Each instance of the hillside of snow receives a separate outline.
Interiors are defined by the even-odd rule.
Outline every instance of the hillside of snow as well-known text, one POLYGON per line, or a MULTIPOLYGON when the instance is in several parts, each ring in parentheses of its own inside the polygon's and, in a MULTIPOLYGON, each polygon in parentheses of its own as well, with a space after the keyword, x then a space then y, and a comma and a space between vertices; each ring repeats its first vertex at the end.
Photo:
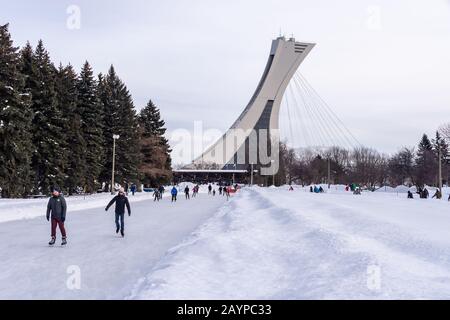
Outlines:
POLYGON ((406 199, 406 195, 388 192, 365 192, 360 196, 334 189, 325 194, 311 194, 303 187, 290 192, 285 188, 255 188, 245 188, 183 243, 173 248, 148 274, 137 283, 129 299, 352 299, 450 299, 450 202, 444 200, 406 199))

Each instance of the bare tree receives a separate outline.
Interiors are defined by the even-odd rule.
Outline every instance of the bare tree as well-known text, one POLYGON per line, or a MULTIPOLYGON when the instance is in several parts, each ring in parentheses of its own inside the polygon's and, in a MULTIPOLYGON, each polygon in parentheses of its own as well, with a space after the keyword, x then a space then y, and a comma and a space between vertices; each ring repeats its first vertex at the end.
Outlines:
POLYGON ((440 134, 446 139, 449 144, 450 142, 450 122, 441 126, 439 129, 440 134))
POLYGON ((391 157, 388 164, 389 170, 389 181, 394 185, 400 185, 409 182, 411 185, 413 181, 414 169, 414 162, 415 152, 414 148, 409 148, 405 147, 391 157))

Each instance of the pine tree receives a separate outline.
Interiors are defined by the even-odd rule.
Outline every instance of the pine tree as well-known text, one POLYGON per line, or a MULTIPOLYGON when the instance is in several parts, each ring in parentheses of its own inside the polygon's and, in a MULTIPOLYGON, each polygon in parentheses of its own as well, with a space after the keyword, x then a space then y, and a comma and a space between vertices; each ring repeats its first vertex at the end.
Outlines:
POLYGON ((449 153, 449 147, 446 141, 441 135, 439 131, 436 131, 436 135, 432 142, 432 144, 433 150, 437 159, 439 156, 439 151, 440 149, 441 156, 441 160, 443 164, 446 163, 449 153))
POLYGON ((78 105, 78 76, 71 65, 64 67, 60 64, 56 77, 56 81, 57 105, 64 118, 63 129, 66 139, 63 143, 64 153, 68 155, 67 164, 65 172, 65 185, 69 192, 69 194, 73 194, 77 189, 77 187, 81 187, 85 185, 86 167, 86 143, 84 139, 81 124, 81 114, 78 105))
POLYGON ((138 118, 139 122, 140 142, 141 164, 139 169, 144 179, 144 184, 155 186, 170 182, 171 176, 171 160, 170 153, 171 151, 167 140, 164 136, 165 132, 166 132, 165 123, 161 118, 160 112, 154 103, 150 100, 146 107, 141 110, 138 118))
POLYGON ((34 192, 48 193, 50 186, 57 184, 63 187, 65 166, 67 160, 61 142, 65 140, 62 129, 64 121, 61 112, 57 109, 55 86, 55 79, 56 69, 50 60, 49 54, 44 47, 43 42, 40 40, 34 52, 30 57, 30 47, 29 43, 22 52, 22 72, 26 77, 26 89, 31 95, 31 107, 33 114, 32 127, 31 127, 33 147, 32 162, 32 167, 34 178, 34 192))
POLYGON ((119 135, 120 137, 116 142, 116 152, 115 181, 120 182, 131 182, 138 177, 139 153, 137 121, 133 103, 130 93, 124 84, 119 78, 116 73, 112 65, 106 77, 100 77, 99 94, 105 113, 104 122, 104 139, 105 143, 104 148, 106 156, 104 169, 101 176, 103 182, 108 183, 111 179, 113 144, 113 135, 119 135))
POLYGON ((0 28, 0 165, 0 185, 2 197, 18 197, 26 194, 29 189, 28 183, 30 171, 31 145, 31 137, 28 131, 31 123, 30 101, 28 96, 24 92, 24 79, 20 72, 20 56, 18 53, 18 48, 14 47, 8 29, 8 25, 2 25, 0 28))
POLYGON ((104 155, 103 150, 104 146, 103 133, 103 115, 104 117, 103 107, 97 96, 98 92, 97 82, 94 77, 92 69, 88 62, 85 62, 80 74, 78 84, 78 109, 81 115, 81 129, 83 134, 83 138, 86 145, 85 152, 86 165, 85 180, 85 191, 89 193, 95 192, 100 186, 99 182, 99 178, 104 162, 104 155))
POLYGON ((436 159, 433 151, 433 147, 431 142, 426 134, 424 134, 419 144, 415 164, 415 168, 416 184, 420 186, 426 185, 431 185, 435 182, 436 163, 436 159))

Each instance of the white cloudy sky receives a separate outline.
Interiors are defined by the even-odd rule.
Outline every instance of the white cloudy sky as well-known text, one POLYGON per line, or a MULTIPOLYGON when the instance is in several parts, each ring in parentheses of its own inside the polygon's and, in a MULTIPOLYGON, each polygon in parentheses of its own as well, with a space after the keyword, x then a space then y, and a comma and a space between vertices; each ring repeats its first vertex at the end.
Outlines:
MULTIPOLYGON (((415 145, 422 133, 432 133, 441 124, 450 120, 450 0, 419 1, 415 0, 350 0, 338 1, 312 0, 190 1, 106 0, 58 1, 0 0, 0 23, 10 22, 10 30, 17 45, 22 45, 29 39, 33 45, 42 37, 55 62, 72 63, 78 70, 85 59, 91 62, 96 72, 105 72, 112 62, 134 96, 136 107, 141 108, 150 97, 159 105, 169 129, 185 128, 192 131, 194 121, 202 120, 207 128, 226 130, 240 113, 252 95, 266 63, 271 40, 279 35, 280 29, 287 36, 293 34, 297 40, 316 42, 317 46, 301 67, 303 74, 363 144, 388 152, 393 152, 403 145, 415 145), (81 28, 76 30, 67 29, 67 7, 77 5, 81 11, 81 28)), ((182 159, 175 154, 175 163, 188 159, 182 159)))

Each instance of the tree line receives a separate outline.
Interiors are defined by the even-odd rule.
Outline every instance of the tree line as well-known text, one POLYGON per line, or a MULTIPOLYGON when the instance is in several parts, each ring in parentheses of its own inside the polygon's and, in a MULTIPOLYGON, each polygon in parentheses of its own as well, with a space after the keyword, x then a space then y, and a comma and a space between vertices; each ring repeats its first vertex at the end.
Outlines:
POLYGON ((329 173, 331 178, 331 183, 338 184, 344 184, 357 183, 372 188, 387 185, 396 186, 400 185, 433 186, 438 186, 439 182, 438 174, 439 154, 440 149, 441 159, 443 184, 448 184, 450 175, 450 123, 441 127, 435 134, 434 138, 430 139, 427 134, 423 135, 416 148, 405 147, 392 155, 381 153, 374 149, 365 147, 357 147, 353 151, 338 147, 332 147, 324 149, 317 149, 311 148, 299 150, 290 149, 285 144, 281 144, 280 159, 280 170, 276 177, 278 184, 291 183, 298 183, 306 185, 324 183, 328 183, 329 173))
POLYGON ((107 73, 95 76, 90 64, 86 61, 78 75, 71 65, 60 65, 56 67, 42 41, 34 48, 28 43, 22 48, 14 47, 7 24, 0 27, 0 185, 2 197, 20 197, 38 193, 46 194, 52 186, 57 185, 70 194, 82 191, 92 193, 102 189, 106 190, 111 186, 113 135, 121 136, 116 142, 116 164, 115 179, 119 182, 141 182, 148 185, 157 185, 171 180, 171 167, 170 148, 164 136, 166 129, 159 110, 151 100, 139 113, 135 109, 131 94, 112 66, 107 73))

